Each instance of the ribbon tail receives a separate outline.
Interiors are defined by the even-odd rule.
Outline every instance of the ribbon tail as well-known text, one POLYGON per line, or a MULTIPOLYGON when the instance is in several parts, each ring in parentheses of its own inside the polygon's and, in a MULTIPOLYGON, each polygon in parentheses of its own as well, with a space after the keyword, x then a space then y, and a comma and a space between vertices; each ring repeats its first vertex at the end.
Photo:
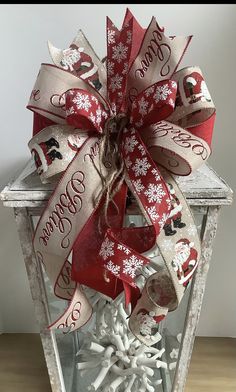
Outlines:
POLYGON ((158 323, 166 316, 168 312, 176 309, 184 294, 185 290, 192 278, 197 267, 200 254, 200 242, 191 212, 178 186, 170 174, 164 169, 156 166, 138 133, 132 128, 129 132, 125 132, 122 147, 122 152, 126 167, 126 181, 148 223, 153 227, 155 234, 155 242, 164 261, 164 267, 158 272, 153 274, 148 278, 141 295, 130 317, 129 324, 132 333, 140 340, 147 345, 151 345, 158 341, 158 323))
POLYGON ((89 321, 92 315, 92 307, 87 299, 80 286, 77 284, 74 291, 71 302, 65 312, 54 322, 48 326, 48 329, 63 329, 63 333, 65 334, 82 327, 86 323, 89 321))
POLYGON ((137 338, 147 345, 151 345, 158 341, 158 333, 156 334, 158 323, 166 316, 168 312, 176 309, 180 303, 186 290, 192 279, 199 263, 201 248, 200 241, 194 219, 185 199, 177 184, 169 173, 162 168, 161 170, 163 177, 171 190, 171 200, 180 204, 173 206, 165 223, 163 228, 157 238, 157 244, 159 251, 163 258, 164 266, 160 271, 151 275, 148 279, 142 292, 141 298, 138 301, 133 311, 129 321, 130 328, 137 338))
MULTIPOLYGON (((112 274, 108 276, 107 272, 104 268, 103 264, 99 261, 98 253, 104 238, 104 236, 108 227, 101 212, 104 204, 104 196, 95 210, 80 232, 73 247, 72 272, 72 276, 74 280, 106 295, 114 299, 123 290, 122 283, 118 281, 116 277, 112 274)), ((114 197, 113 202, 110 202, 108 209, 108 223, 114 228, 120 229, 122 226, 124 218, 127 189, 126 184, 122 184, 120 189, 114 197)), ((106 253, 109 257, 109 248, 106 253)), ((106 252, 106 248, 104 248, 104 252, 106 252)))
MULTIPOLYGON (((93 213, 94 209, 93 199, 102 189, 102 182, 98 173, 94 169, 94 165, 99 165, 99 140, 95 137, 90 137, 83 145, 70 164, 51 197, 46 208, 39 221, 35 232, 34 241, 34 247, 37 259, 42 263, 54 289, 55 295, 61 298, 65 298, 71 301, 68 308, 62 316, 48 328, 66 328, 66 330, 71 331, 87 322, 91 316, 91 307, 80 287, 76 283, 71 281, 71 265, 67 260, 72 249, 79 232, 80 232, 93 213)), ((102 167, 103 173, 107 170, 102 167)))

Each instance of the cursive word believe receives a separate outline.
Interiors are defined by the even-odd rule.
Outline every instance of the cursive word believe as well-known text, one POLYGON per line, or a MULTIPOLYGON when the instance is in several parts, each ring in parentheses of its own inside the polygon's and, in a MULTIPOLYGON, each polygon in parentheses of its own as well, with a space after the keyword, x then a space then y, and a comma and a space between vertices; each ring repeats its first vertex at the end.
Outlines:
POLYGON ((159 72, 162 77, 167 76, 170 71, 170 67, 168 63, 171 56, 171 50, 170 46, 166 43, 162 43, 163 36, 162 31, 157 24, 157 30, 152 31, 152 38, 148 41, 147 46, 140 62, 141 67, 135 70, 135 77, 143 78, 148 70, 152 62, 157 58, 162 65, 159 72))
POLYGON ((80 195, 85 192, 84 179, 84 173, 81 171, 76 171, 68 182, 65 188, 65 191, 61 193, 58 199, 59 200, 55 205, 44 226, 42 230, 42 233, 39 238, 39 242, 46 246, 47 246, 49 238, 56 228, 60 233, 64 235, 61 241, 61 248, 68 248, 70 244, 70 240, 68 237, 70 233, 72 228, 72 224, 70 219, 69 219, 68 215, 74 215, 80 211, 82 207, 82 199, 80 195), (67 213, 67 216, 64 214, 67 213))

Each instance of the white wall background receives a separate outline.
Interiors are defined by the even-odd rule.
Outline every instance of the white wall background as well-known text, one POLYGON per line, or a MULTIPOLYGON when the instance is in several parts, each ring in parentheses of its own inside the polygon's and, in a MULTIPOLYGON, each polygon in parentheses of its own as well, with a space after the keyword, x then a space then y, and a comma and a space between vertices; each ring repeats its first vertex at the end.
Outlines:
MULTIPOLYGON (((2 188, 11 176, 30 158, 27 143, 31 136, 32 122, 32 113, 25 108, 41 62, 50 62, 46 42, 49 38, 58 47, 64 48, 68 46, 79 28, 83 30, 99 56, 103 57, 105 52, 105 18, 108 14, 119 28, 127 5, 0 5, 0 86, 1 90, 0 101, 1 114, 0 141, 0 187, 2 188)), ((217 117, 213 142, 213 154, 209 162, 221 176, 225 178, 232 187, 236 189, 235 166, 236 131, 235 122, 236 103, 235 98, 236 85, 235 81, 236 61, 236 5, 144 5, 128 5, 143 26, 147 26, 152 15, 156 16, 159 23, 171 35, 195 35, 181 65, 200 65, 217 108, 217 117)), ((236 336, 235 281, 236 277, 235 236, 236 209, 234 204, 232 207, 224 207, 222 211, 210 269, 198 331, 198 335, 213 336, 236 336)), ((26 273, 14 222, 12 210, 0 206, 0 332, 32 332, 37 331, 26 273)))

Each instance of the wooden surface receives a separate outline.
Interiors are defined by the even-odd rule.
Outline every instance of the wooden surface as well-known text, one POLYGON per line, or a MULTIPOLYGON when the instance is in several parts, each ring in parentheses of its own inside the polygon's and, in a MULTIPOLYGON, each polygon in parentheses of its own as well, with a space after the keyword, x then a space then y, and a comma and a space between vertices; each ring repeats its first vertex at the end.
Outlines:
MULTIPOLYGON (((0 391, 5 392, 51 392, 39 334, 4 334, 0 336, 0 391)), ((187 385, 185 392, 236 392, 236 339, 224 338, 204 338, 196 337, 187 385)), ((83 391, 72 391, 75 392, 85 392, 83 391)))
POLYGON ((236 392, 236 339, 226 338, 203 338, 197 337, 194 347, 193 352, 186 389, 185 392, 236 392))
POLYGON ((40 337, 38 334, 2 334, 0 337, 0 392, 51 392, 49 380, 42 347, 40 337))

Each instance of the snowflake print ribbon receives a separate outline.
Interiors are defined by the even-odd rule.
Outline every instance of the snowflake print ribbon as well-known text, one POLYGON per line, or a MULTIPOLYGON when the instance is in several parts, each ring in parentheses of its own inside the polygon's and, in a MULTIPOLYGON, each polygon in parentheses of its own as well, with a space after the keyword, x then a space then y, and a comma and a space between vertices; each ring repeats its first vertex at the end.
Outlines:
POLYGON ((68 309, 49 328, 61 328, 70 331, 80 327, 90 319, 92 309, 83 292, 82 285, 88 286, 114 299, 124 289, 126 304, 132 303, 132 312, 129 325, 133 333, 148 346, 155 340, 155 327, 152 334, 145 335, 140 314, 145 310, 153 319, 152 325, 156 325, 171 311, 177 307, 197 267, 200 255, 200 243, 189 207, 171 174, 188 175, 207 160, 211 152, 211 141, 215 116, 215 108, 199 67, 189 67, 176 71, 192 37, 167 37, 153 16, 148 28, 142 28, 128 9, 120 30, 107 17, 107 57, 101 62, 81 31, 67 50, 60 50, 49 43, 49 49, 54 65, 42 64, 27 107, 34 112, 33 137, 29 144, 39 174, 43 182, 60 174, 60 179, 36 228, 34 239, 34 250, 39 261, 43 263, 57 296, 70 301, 68 309), (165 270, 150 277, 141 293, 137 283, 149 261, 147 254, 157 243, 164 260, 165 270), (127 196, 130 191, 147 223, 144 227, 124 227, 124 217, 127 212, 127 196), (67 260, 72 252, 72 264, 67 260))

